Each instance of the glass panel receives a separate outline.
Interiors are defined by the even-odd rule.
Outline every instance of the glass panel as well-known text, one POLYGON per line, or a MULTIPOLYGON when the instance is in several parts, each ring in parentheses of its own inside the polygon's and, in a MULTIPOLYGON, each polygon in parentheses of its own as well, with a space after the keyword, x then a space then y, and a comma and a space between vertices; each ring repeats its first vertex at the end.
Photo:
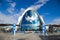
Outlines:
POLYGON ((22 30, 38 30, 40 25, 40 20, 36 12, 31 10, 30 10, 26 12, 23 17, 21 21, 21 26, 22 30))

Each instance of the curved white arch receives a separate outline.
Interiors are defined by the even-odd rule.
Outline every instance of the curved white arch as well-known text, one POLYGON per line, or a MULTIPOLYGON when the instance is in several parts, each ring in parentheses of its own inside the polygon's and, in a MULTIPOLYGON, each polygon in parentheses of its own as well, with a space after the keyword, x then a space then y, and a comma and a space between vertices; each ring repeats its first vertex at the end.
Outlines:
MULTIPOLYGON (((32 7, 28 8, 27 8, 18 19, 17 25, 18 24, 19 24, 21 20, 24 15, 28 10, 32 10, 34 11, 36 10, 32 7)), ((42 16, 39 16, 40 20, 41 20, 42 24, 45 24, 43 19, 42 16)))
POLYGON ((18 23, 16 24, 19 24, 21 20, 25 13, 29 10, 34 10, 34 8, 30 7, 31 8, 27 8, 18 19, 18 23))
POLYGON ((46 24, 45 23, 42 16, 39 16, 42 24, 46 24))

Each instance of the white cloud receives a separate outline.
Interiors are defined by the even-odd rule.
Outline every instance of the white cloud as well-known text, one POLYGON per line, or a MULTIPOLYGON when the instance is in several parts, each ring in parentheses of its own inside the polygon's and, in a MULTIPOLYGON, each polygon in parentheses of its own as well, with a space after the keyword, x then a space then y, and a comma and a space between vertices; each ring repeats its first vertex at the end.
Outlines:
POLYGON ((58 18, 56 18, 51 21, 52 22, 48 24, 60 24, 60 17, 58 18))
POLYGON ((12 2, 12 0, 7 0, 9 3, 8 2, 9 6, 7 9, 8 12, 12 14, 13 12, 14 14, 15 10, 16 2, 12 2))
POLYGON ((25 8, 21 8, 19 12, 20 15, 22 15, 22 14, 25 10, 25 8))
POLYGON ((17 22, 14 17, 13 19, 11 15, 6 15, 1 12, 0 13, 0 23, 16 23, 17 22))
POLYGON ((37 10, 43 6, 44 6, 44 3, 45 5, 47 1, 50 1, 48 0, 38 0, 38 1, 34 3, 34 5, 29 6, 32 7, 36 10, 37 10))
POLYGON ((39 0, 35 3, 44 3, 44 4, 48 1, 50 0, 39 0))
POLYGON ((0 11, 0 23, 17 23, 18 21, 19 15, 20 17, 25 10, 24 8, 21 8, 19 12, 17 14, 11 15, 6 15, 0 11))
POLYGON ((12 2, 12 0, 5 0, 8 2, 12 2))
POLYGON ((50 14, 51 13, 43 13, 41 16, 44 18, 50 14))
POLYGON ((10 6, 7 10, 8 12, 12 14, 13 13, 15 9, 11 7, 10 6))
POLYGON ((11 7, 15 8, 14 7, 16 6, 16 2, 12 2, 14 3, 9 3, 11 7))
MULTIPOLYGON (((48 0, 39 0, 32 5, 30 7, 32 7, 36 10, 37 10, 43 6, 45 4, 46 4, 47 1, 50 1, 48 0)), ((7 8, 7 11, 12 14, 13 13, 17 10, 15 10, 16 2, 12 2, 12 0, 7 0, 9 3, 10 7, 7 8)), ((29 7, 28 7, 28 8, 29 8, 29 7)))

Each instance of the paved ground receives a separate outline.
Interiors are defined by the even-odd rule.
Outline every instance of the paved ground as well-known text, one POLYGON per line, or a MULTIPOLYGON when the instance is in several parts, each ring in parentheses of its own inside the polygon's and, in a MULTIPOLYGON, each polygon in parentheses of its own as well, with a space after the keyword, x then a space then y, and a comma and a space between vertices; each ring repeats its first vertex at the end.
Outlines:
POLYGON ((43 35, 40 35, 41 40, 60 40, 60 31, 59 33, 53 32, 55 33, 48 33, 48 35, 44 37, 43 35))
POLYGON ((60 40, 60 33, 48 33, 48 37, 47 35, 45 38, 41 32, 39 37, 37 33, 37 36, 35 33, 31 32, 27 32, 25 33, 16 33, 16 35, 14 36, 11 35, 11 33, 0 33, 0 40, 60 40))
POLYGON ((60 35, 52 35, 50 36, 45 36, 47 37, 40 36, 41 40, 60 40, 60 35))
POLYGON ((34 34, 32 31, 32 33, 30 32, 26 32, 28 33, 23 34, 25 33, 17 33, 15 34, 17 35, 13 36, 9 33, 0 33, 0 39, 3 40, 41 40, 39 36, 34 34))

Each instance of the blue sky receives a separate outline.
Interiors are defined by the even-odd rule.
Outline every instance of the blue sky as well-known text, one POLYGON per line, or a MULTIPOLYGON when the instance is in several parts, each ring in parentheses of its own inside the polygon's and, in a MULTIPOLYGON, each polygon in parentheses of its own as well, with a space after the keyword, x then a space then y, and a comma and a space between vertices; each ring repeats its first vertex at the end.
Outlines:
POLYGON ((46 24, 56 24, 54 23, 59 24, 60 24, 60 0, 0 0, 0 23, 17 23, 18 17, 19 19, 19 15, 20 17, 25 10, 26 9, 30 7, 34 7, 35 9, 39 14, 40 15, 42 16, 46 24))

